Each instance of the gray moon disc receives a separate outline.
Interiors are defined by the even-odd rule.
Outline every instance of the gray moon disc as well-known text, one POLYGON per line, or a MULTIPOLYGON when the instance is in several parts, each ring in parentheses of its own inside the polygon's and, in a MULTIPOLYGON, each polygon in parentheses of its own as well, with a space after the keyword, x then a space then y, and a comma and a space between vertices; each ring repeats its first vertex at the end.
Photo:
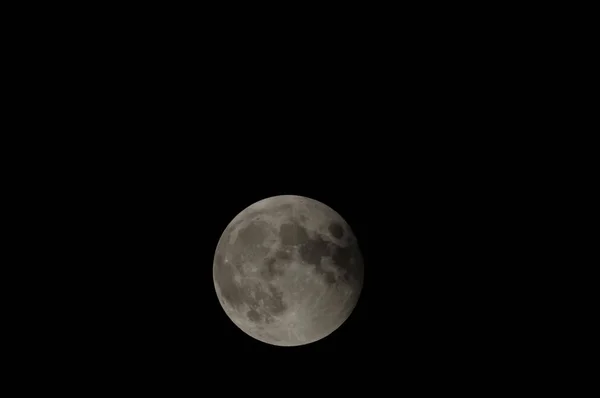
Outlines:
POLYGON ((251 205, 238 214, 225 229, 220 238, 215 253, 213 267, 213 276, 216 292, 222 307, 228 316, 243 332, 260 341, 277 346, 296 346, 312 343, 329 335, 345 322, 355 307, 362 288, 364 271, 363 260, 355 237, 350 227, 338 213, 323 203, 306 197, 290 195, 282 195, 264 199, 251 205))

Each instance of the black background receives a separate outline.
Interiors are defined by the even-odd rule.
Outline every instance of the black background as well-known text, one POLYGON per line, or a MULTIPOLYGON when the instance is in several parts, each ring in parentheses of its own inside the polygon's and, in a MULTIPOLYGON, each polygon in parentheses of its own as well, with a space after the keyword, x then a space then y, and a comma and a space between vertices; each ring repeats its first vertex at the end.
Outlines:
POLYGON ((512 203, 522 199, 504 190, 513 158, 502 150, 508 144, 520 148, 519 139, 510 140, 512 104, 506 69, 489 53, 445 42, 443 33, 430 38, 426 31, 413 30, 401 44, 393 41, 352 39, 328 42, 316 47, 301 47, 302 36, 262 45, 217 31, 197 45, 193 40, 166 40, 160 31, 153 36, 120 35, 113 38, 85 36, 77 47, 54 45, 41 59, 48 66, 44 76, 31 75, 41 94, 34 99, 48 106, 36 118, 59 133, 33 140, 27 145, 47 154, 49 166, 36 169, 43 204, 40 212, 51 219, 44 228, 61 242, 48 249, 62 284, 53 294, 62 298, 61 304, 49 304, 48 343, 58 334, 62 344, 49 344, 81 372, 143 383, 194 389, 195 383, 222 388, 248 388, 241 379, 252 378, 263 389, 278 384, 311 383, 354 388, 350 380, 404 380, 431 386, 431 380, 460 380, 487 372, 516 331, 506 328, 501 305, 511 300, 511 291, 502 290, 502 280, 515 274, 502 248, 520 243, 502 232, 510 220, 512 203), (304 347, 276 348, 249 338, 228 319, 217 300, 212 279, 212 259, 220 234, 235 215, 258 199, 281 194, 304 195, 321 201, 339 212, 353 228, 365 260, 365 282, 359 303, 348 321, 329 337, 304 347))
POLYGON ((232 367, 247 376, 302 371, 307 365, 315 372, 338 374, 343 378, 363 377, 370 372, 398 373, 419 377, 438 372, 447 376, 462 368, 476 373, 479 361, 487 361, 503 342, 494 337, 502 325, 492 317, 498 297, 489 297, 501 277, 501 254, 493 249, 484 224, 496 219, 498 210, 488 200, 495 192, 480 182, 486 172, 458 166, 461 162, 452 144, 439 147, 432 138, 413 139, 411 133, 397 133, 375 138, 363 124, 339 123, 335 132, 320 125, 330 119, 310 118, 313 130, 282 127, 293 122, 271 112, 262 116, 277 120, 277 128, 263 129, 261 125, 245 118, 224 130, 213 120, 214 132, 198 120, 188 120, 190 132, 183 137, 170 133, 147 133, 134 140, 117 138, 105 141, 110 150, 94 154, 97 171, 76 172, 82 182, 70 202, 78 214, 75 243, 80 257, 75 279, 71 273, 66 278, 84 300, 76 300, 69 337, 80 342, 81 358, 98 358, 98 362, 117 372, 144 377, 155 374, 162 378, 217 377, 232 367), (285 348, 270 346, 248 337, 227 318, 215 295, 211 265, 220 234, 236 214, 259 199, 280 194, 304 195, 324 202, 344 216, 356 234, 365 262, 365 282, 359 303, 346 323, 326 339, 301 347, 285 348))

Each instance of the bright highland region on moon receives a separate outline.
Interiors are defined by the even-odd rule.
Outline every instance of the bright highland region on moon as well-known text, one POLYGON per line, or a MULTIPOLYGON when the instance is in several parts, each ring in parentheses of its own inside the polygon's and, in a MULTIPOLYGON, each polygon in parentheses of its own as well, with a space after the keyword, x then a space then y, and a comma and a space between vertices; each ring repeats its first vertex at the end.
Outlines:
POLYGON ((364 271, 362 257, 354 235, 349 226, 341 216, 323 203, 302 196, 282 195, 268 198, 252 204, 233 219, 222 234, 215 253, 213 268, 213 275, 216 292, 220 302, 227 315, 242 331, 260 341, 279 346, 294 346, 306 344, 322 339, 334 331, 347 319, 357 303, 362 287, 364 271))

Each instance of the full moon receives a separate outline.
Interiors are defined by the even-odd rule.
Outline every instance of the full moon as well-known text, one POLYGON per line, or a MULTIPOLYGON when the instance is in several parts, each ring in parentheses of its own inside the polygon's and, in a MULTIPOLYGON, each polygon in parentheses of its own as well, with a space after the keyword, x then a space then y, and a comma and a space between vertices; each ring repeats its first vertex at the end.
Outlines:
POLYGON ((219 301, 227 315, 243 332, 262 342, 279 346, 297 346, 315 342, 331 334, 345 322, 355 307, 362 289, 364 270, 362 257, 355 237, 350 227, 338 213, 323 203, 306 197, 290 195, 282 195, 264 199, 251 205, 238 214, 225 229, 220 238, 215 253, 213 267, 213 279, 219 301))

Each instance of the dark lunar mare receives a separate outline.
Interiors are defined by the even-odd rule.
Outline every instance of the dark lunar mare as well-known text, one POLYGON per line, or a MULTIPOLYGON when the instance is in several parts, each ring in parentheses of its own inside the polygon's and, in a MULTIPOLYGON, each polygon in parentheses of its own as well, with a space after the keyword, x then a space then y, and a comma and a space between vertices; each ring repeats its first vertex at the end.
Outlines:
MULTIPOLYGON (((360 281, 360 252, 356 242, 352 242, 346 247, 335 244, 327 241, 320 235, 311 239, 303 226, 293 220, 292 222, 282 224, 279 231, 281 240, 284 246, 299 245, 298 251, 301 258, 304 262, 315 266, 316 272, 323 276, 328 284, 334 284, 336 280, 335 274, 323 269, 322 264, 323 257, 330 256, 337 267, 346 271, 342 277, 347 283, 352 276, 356 281, 360 281), (353 257, 355 260, 355 265, 350 262, 353 257)), ((338 223, 331 223, 329 229, 336 233, 336 238, 341 238, 343 235, 343 228, 338 223)))
POLYGON ((264 242, 268 233, 267 229, 269 225, 264 222, 253 221, 239 231, 237 236, 236 245, 240 244, 246 246, 258 245, 264 242))
POLYGON ((362 256, 357 243, 355 241, 346 246, 331 245, 331 254, 333 262, 340 268, 346 271, 344 278, 349 283, 353 278, 355 283, 362 283, 363 275, 362 261, 362 256), (350 260, 354 258, 354 263, 350 260))
POLYGON ((276 254, 276 257, 268 257, 264 260, 262 269, 261 270, 261 275, 265 280, 269 281, 277 277, 285 275, 284 269, 286 261, 282 265, 280 259, 276 254))
POLYGON ((292 223, 285 223, 280 226, 279 234, 280 236, 282 245, 286 246, 290 246, 304 243, 309 239, 308 234, 304 227, 303 227, 292 219, 292 223))
POLYGON ((337 239, 339 239, 343 237, 344 232, 342 227, 339 223, 333 222, 328 226, 328 231, 337 239))

